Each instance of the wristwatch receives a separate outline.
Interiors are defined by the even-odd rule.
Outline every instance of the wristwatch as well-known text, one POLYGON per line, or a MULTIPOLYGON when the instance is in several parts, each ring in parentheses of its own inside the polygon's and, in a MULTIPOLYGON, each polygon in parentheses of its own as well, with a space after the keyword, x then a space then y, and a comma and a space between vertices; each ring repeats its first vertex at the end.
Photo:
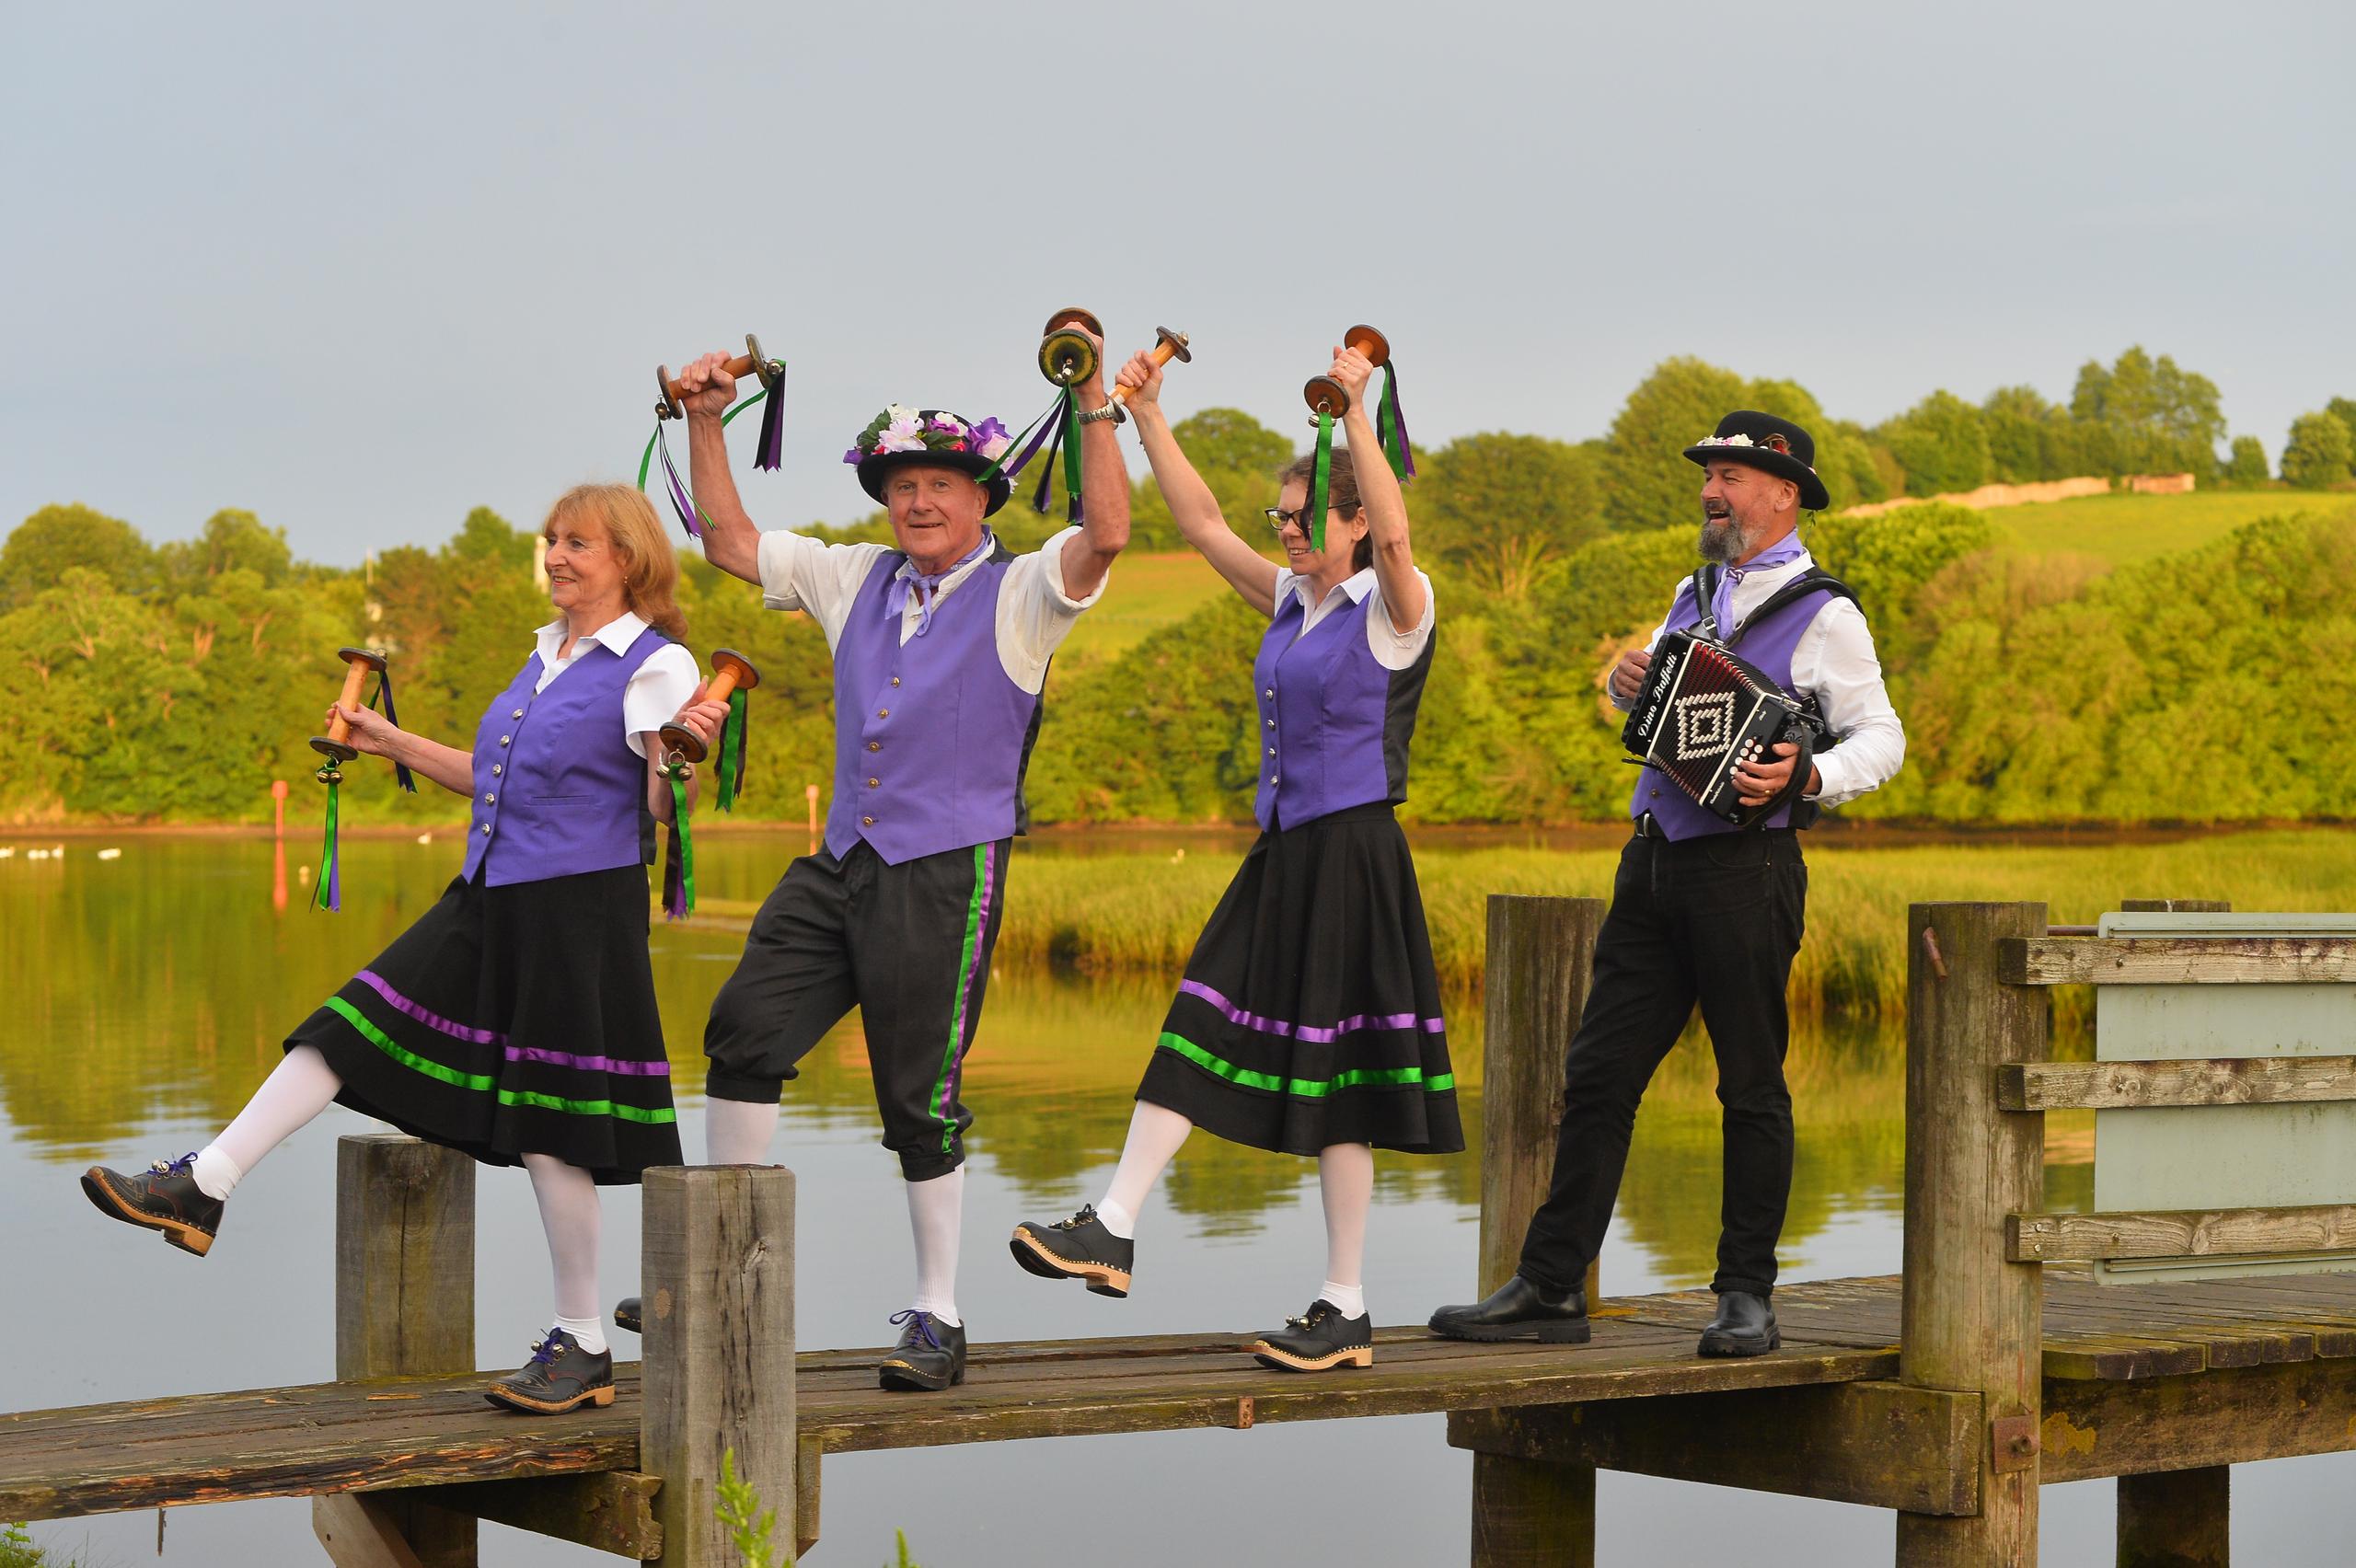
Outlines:
POLYGON ((1080 422, 1093 422, 1111 420, 1126 423, 1126 417, 1120 403, 1108 401, 1104 406, 1097 409, 1082 412, 1078 416, 1080 422))

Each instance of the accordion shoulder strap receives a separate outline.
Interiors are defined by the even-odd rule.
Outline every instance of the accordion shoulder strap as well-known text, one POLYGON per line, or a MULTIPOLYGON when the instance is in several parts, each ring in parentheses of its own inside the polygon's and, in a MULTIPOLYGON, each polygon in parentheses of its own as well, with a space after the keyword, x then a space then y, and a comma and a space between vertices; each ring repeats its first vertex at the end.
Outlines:
POLYGON ((1784 606, 1812 594, 1824 594, 1847 600, 1863 609, 1862 603, 1854 590, 1842 581, 1815 567, 1811 567, 1775 591, 1746 618, 1742 629, 1746 631, 1784 606))

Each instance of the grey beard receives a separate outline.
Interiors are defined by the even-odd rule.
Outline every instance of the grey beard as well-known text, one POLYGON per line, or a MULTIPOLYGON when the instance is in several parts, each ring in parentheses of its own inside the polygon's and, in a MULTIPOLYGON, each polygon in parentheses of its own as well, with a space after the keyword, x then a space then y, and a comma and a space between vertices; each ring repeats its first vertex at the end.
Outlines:
POLYGON ((1743 536, 1739 525, 1729 515, 1724 519, 1705 518, 1699 536, 1698 551, 1703 559, 1728 565, 1739 559, 1742 552, 1743 536))

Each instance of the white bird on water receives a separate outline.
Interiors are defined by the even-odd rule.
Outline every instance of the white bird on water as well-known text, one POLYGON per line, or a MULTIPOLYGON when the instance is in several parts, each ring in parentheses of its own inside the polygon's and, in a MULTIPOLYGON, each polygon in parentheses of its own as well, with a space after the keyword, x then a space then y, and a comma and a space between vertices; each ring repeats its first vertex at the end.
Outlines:
POLYGON ((118 859, 121 857, 122 851, 120 847, 107 847, 97 851, 97 859, 103 861, 118 859))

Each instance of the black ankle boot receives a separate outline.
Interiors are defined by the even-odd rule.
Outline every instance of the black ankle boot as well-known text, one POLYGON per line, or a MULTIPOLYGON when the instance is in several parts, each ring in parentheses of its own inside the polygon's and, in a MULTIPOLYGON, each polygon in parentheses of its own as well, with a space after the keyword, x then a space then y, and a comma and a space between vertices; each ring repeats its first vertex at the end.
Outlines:
POLYGON ((1546 1343, 1587 1343, 1590 1337, 1583 1288, 1575 1287, 1558 1297, 1518 1274, 1485 1299, 1476 1304, 1443 1307, 1432 1315, 1428 1325, 1436 1334, 1462 1340, 1490 1342, 1531 1338, 1546 1343))
POLYGON ((1780 1330, 1767 1298, 1749 1292, 1730 1290, 1719 1294, 1716 1314, 1702 1334, 1696 1351, 1703 1357, 1744 1357, 1762 1355, 1780 1347, 1780 1330))
POLYGON ((878 1366, 880 1386, 887 1389, 938 1391, 963 1382, 966 1365, 966 1338, 964 1326, 944 1323, 931 1314, 912 1309, 895 1314, 890 1321, 906 1325, 895 1351, 878 1366))
POLYGON ((620 1299, 613 1312, 613 1320, 616 1326, 634 1333, 641 1332, 641 1298, 634 1296, 620 1299))
POLYGON ((615 1398, 610 1351, 588 1353, 565 1331, 552 1327, 543 1341, 534 1345, 531 1358, 522 1368, 493 1382, 484 1392, 493 1405, 533 1413, 563 1413, 584 1404, 609 1406, 615 1398))
POLYGON ((1251 1347, 1256 1360, 1272 1368, 1301 1372, 1322 1371, 1344 1366, 1365 1367, 1372 1366, 1370 1316, 1345 1317, 1338 1308, 1320 1297, 1299 1318, 1288 1319, 1286 1329, 1261 1336, 1251 1347))
POLYGON ((94 1166, 80 1178, 83 1191, 96 1207, 111 1217, 161 1233, 169 1244, 198 1256, 207 1254, 215 1239, 225 1208, 225 1201, 209 1197, 197 1185, 192 1175, 193 1153, 173 1160, 157 1160, 145 1171, 130 1176, 101 1166, 94 1166))
POLYGON ((1014 1260, 1028 1272, 1045 1278, 1082 1278, 1091 1293, 1125 1298, 1130 1288, 1134 1259, 1134 1241, 1113 1235, 1091 1205, 1083 1207, 1070 1218, 1046 1224, 1025 1221, 1015 1227, 1010 1244, 1014 1260))

